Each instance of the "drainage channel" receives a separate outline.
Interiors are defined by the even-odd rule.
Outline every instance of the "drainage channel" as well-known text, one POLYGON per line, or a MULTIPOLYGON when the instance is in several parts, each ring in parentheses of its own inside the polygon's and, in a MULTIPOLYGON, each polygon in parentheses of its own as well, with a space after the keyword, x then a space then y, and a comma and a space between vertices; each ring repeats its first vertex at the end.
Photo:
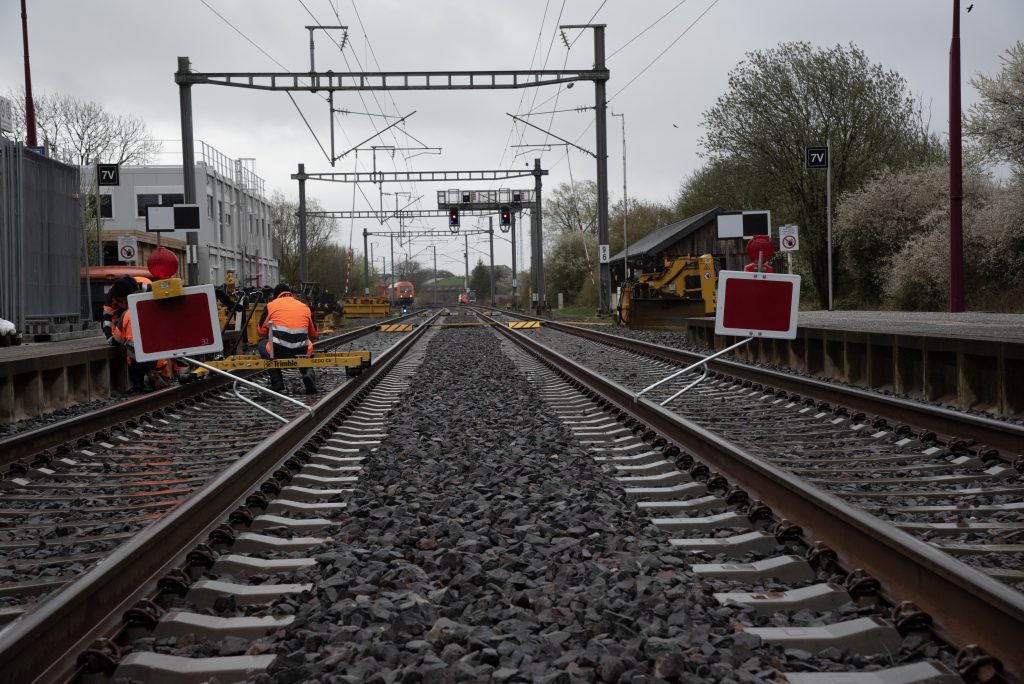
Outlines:
MULTIPOLYGON (((762 643, 784 648, 784 675, 791 682, 947 682, 969 680, 989 681, 1002 666, 996 659, 971 645, 956 653, 935 641, 953 622, 962 638, 965 629, 1004 648, 1009 640, 994 637, 989 628, 978 628, 978 621, 965 625, 960 616, 934 611, 946 624, 932 625, 932 617, 909 602, 895 599, 891 588, 853 565, 846 547, 831 540, 850 572, 840 569, 836 553, 823 544, 805 541, 804 530, 775 511, 768 504, 776 505, 770 489, 721 468, 725 476, 686 452, 703 453, 694 439, 691 447, 678 438, 680 432, 657 429, 674 421, 666 411, 658 411, 660 426, 645 415, 641 423, 629 393, 617 385, 618 392, 604 393, 615 383, 600 381, 577 367, 571 381, 548 364, 564 370, 575 365, 547 350, 544 363, 517 347, 513 350, 558 415, 588 447, 592 456, 622 483, 627 495, 659 528, 671 533, 670 549, 694 556, 693 572, 724 610, 735 610, 737 630, 762 643), (761 502, 751 492, 763 491, 761 502)), ((925 590, 937 606, 947 600, 962 610, 962 597, 931 595, 935 585, 925 584, 925 590)), ((541 344, 527 344, 533 354, 542 350, 541 344)), ((988 610, 983 600, 974 602, 979 611, 988 610)), ((503 331, 518 343, 524 336, 503 331)))

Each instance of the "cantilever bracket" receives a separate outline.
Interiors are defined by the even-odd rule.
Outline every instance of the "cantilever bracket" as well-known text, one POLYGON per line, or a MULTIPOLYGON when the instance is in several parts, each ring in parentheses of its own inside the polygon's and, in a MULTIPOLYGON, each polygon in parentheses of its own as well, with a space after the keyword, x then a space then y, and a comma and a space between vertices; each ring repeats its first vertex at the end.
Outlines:
POLYGON ((659 403, 662 407, 666 405, 701 382, 707 377, 708 369, 707 364, 712 360, 750 342, 755 337, 747 337, 739 342, 729 346, 711 355, 705 357, 699 361, 673 373, 659 381, 643 389, 634 396, 634 401, 638 400, 640 396, 657 387, 681 375, 701 367, 703 368, 701 376, 668 398, 659 403))

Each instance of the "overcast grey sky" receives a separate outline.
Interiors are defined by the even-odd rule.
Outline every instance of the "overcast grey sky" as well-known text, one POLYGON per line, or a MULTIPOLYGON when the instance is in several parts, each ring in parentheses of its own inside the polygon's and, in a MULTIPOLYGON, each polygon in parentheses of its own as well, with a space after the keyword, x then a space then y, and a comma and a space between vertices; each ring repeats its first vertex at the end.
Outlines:
MULTIPOLYGON (((317 70, 383 71, 557 68, 589 68, 594 60, 590 32, 567 31, 568 52, 555 26, 593 22, 607 24, 608 94, 612 111, 626 114, 629 196, 667 202, 685 177, 700 166, 701 115, 727 87, 727 76, 748 51, 768 49, 784 41, 807 41, 818 46, 855 43, 874 61, 900 73, 930 111, 932 129, 944 135, 948 128, 947 74, 953 0, 516 0, 108 0, 28 0, 33 86, 36 92, 62 92, 101 103, 106 109, 143 117, 156 137, 167 140, 168 164, 181 153, 178 90, 173 80, 177 56, 189 56, 196 71, 282 71, 308 71, 308 33, 303 26, 316 23, 349 25, 348 43, 342 51, 321 33, 317 37, 317 70), (255 43, 260 50, 222 20, 214 10, 255 43), (642 37, 625 44, 657 21, 642 37)), ((410 159, 378 153, 377 166, 386 170, 457 170, 526 167, 537 156, 551 172, 545 186, 595 177, 594 160, 579 151, 511 149, 510 144, 543 142, 544 133, 512 127, 507 114, 593 106, 593 85, 583 82, 570 90, 551 87, 515 91, 339 93, 334 106, 349 111, 412 115, 405 130, 427 146, 444 148, 441 156, 425 154, 410 159)), ((193 89, 195 136, 234 158, 252 157, 269 187, 297 197, 297 185, 288 177, 303 162, 309 172, 332 169, 286 94, 203 86, 193 89)), ((961 37, 964 110, 977 99, 968 79, 979 73, 996 74, 1002 53, 1024 34, 1024 0, 963 0, 961 37)), ((19 1, 0 2, 0 93, 23 85, 19 1)), ((306 192, 331 210, 376 208, 377 187, 310 182, 306 192)), ((591 150, 595 147, 592 111, 535 117, 532 121, 591 150)), ((386 119, 351 113, 337 116, 338 152, 371 137, 386 119)), ((621 120, 609 116, 609 183, 614 203, 622 194, 621 120)), ((319 94, 299 93, 294 97, 325 147, 329 139, 327 104, 319 94)), ((462 240, 438 243, 438 267, 461 272, 462 240)), ((435 208, 438 183, 383 187, 422 196, 421 208, 435 208)), ((340 222, 337 242, 361 249, 361 232, 368 222, 340 222)), ((337 171, 370 170, 372 157, 367 152, 338 161, 337 171)), ((416 146, 414 139, 386 134, 369 144, 416 146)), ((429 242, 420 239, 408 251, 429 266, 429 242)), ((470 244, 471 266, 487 247, 484 238, 470 244)), ((497 263, 509 263, 510 246, 499 241, 497 263)), ((444 230, 447 221, 433 218, 416 226, 444 230)), ((486 187, 530 187, 532 179, 525 179, 486 187)), ((394 206, 395 197, 384 197, 385 206, 394 206)))

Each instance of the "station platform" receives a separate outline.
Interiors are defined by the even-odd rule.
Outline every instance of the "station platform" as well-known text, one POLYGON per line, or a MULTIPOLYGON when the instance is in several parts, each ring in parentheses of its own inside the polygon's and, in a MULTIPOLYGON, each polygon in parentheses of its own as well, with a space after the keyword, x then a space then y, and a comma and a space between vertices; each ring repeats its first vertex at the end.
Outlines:
POLYGON ((925 335, 931 337, 944 337, 1024 343, 1024 314, 1002 314, 978 312, 951 313, 945 312, 846 311, 800 311, 799 322, 801 327, 858 332, 904 335, 925 335))
POLYGON ((97 335, 53 342, 26 343, 0 348, 0 424, 35 417, 41 414, 76 404, 109 397, 112 391, 128 389, 127 363, 124 350, 111 347, 106 344, 104 336, 97 330, 97 335))
MULTIPOLYGON (((977 409, 1016 418, 1024 418, 1024 314, 867 311, 800 311, 796 340, 759 339, 739 349, 737 355, 750 361, 769 363, 867 388, 873 388, 966 410, 977 409)), ((684 330, 688 342, 709 349, 722 349, 737 339, 714 336, 714 318, 686 318, 684 330)))

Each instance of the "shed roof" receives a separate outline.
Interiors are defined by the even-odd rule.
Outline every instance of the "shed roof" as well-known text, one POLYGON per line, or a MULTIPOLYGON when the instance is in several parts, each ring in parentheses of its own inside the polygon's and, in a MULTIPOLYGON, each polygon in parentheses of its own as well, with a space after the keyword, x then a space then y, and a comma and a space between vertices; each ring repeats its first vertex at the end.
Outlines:
MULTIPOLYGON (((715 217, 724 210, 717 206, 704 212, 686 218, 658 229, 637 241, 629 245, 629 257, 644 257, 659 254, 672 244, 688 236, 706 224, 708 220, 715 217)), ((624 250, 611 257, 611 261, 621 260, 626 255, 624 250)))

